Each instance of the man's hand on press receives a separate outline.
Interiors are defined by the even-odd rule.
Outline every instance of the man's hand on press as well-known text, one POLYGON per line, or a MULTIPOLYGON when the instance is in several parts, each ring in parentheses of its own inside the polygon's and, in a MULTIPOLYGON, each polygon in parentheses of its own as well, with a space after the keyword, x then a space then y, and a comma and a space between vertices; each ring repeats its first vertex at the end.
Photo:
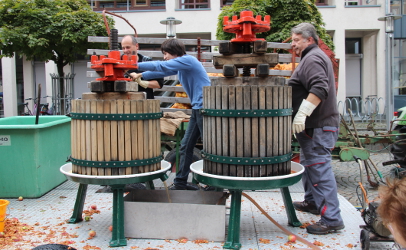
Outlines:
POLYGON ((148 88, 149 84, 149 81, 147 81, 141 80, 142 74, 140 73, 133 73, 129 74, 129 75, 133 81, 136 81, 140 86, 144 88, 148 88))
POLYGON ((310 116, 313 111, 317 106, 310 102, 304 99, 295 117, 294 118, 292 125, 292 130, 294 134, 302 132, 305 128, 305 123, 307 115, 308 116, 310 116))
POLYGON ((142 76, 142 74, 140 73, 133 73, 135 72, 129 74, 129 78, 133 80, 134 81, 136 81, 137 78, 141 78, 142 76))

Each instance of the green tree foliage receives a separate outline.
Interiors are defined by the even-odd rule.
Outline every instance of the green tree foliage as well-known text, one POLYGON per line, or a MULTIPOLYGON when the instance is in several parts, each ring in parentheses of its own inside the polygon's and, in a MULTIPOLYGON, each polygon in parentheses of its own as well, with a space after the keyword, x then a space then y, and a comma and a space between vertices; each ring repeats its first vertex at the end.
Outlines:
MULTIPOLYGON (((63 69, 64 66, 77 60, 77 55, 86 55, 88 48, 107 48, 108 44, 96 43, 88 43, 88 36, 107 36, 107 32, 103 19, 102 14, 92 11, 86 0, 0 0, 0 49, 2 53, 0 57, 12 57, 14 52, 20 55, 25 55, 28 60, 54 61, 57 66, 59 76, 64 76, 63 69)), ((111 28, 114 23, 112 18, 108 18, 111 28)))
POLYGON ((291 28, 302 22, 307 22, 311 23, 315 26, 319 36, 331 49, 335 49, 331 37, 326 32, 322 18, 313 0, 235 0, 231 6, 225 6, 218 18, 217 32, 216 35, 218 40, 229 40, 235 37, 235 34, 229 33, 225 33, 223 30, 223 17, 228 16, 230 21, 232 16, 236 15, 239 19, 239 13, 244 10, 252 10, 255 18, 256 15, 262 15, 262 20, 265 15, 271 15, 271 30, 267 32, 257 34, 256 36, 260 38, 264 38, 269 42, 282 42, 291 36, 291 28))

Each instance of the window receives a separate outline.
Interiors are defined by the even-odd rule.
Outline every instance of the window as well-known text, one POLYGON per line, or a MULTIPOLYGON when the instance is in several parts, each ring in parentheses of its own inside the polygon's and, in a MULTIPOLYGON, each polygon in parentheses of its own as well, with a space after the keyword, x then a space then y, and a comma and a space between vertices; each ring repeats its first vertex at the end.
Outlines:
POLYGON ((316 0, 315 2, 316 6, 323 6, 328 5, 328 0, 316 0))
POLYGON ((151 0, 150 2, 150 6, 153 7, 163 7, 161 6, 165 7, 165 0, 151 0))
POLYGON ((392 2, 391 0, 390 10, 391 8, 391 13, 393 13, 395 15, 399 15, 403 14, 401 12, 401 0, 393 0, 392 2))
POLYGON ((135 4, 133 5, 138 6, 146 6, 147 4, 147 0, 134 0, 135 2, 135 4))
POLYGON ((179 8, 182 9, 195 9, 210 8, 210 4, 209 0, 180 0, 179 4, 179 8))
POLYGON ((105 9, 108 10, 126 10, 159 9, 165 9, 165 0, 87 0, 94 11, 101 11, 105 9))
POLYGON ((116 3, 116 8, 126 8, 127 6, 127 0, 117 0, 116 3))
POLYGON ((92 9, 96 8, 96 4, 95 1, 91 0, 90 1, 88 0, 88 2, 90 6, 92 9))
POLYGON ((234 0, 221 0, 220 3, 220 7, 227 6, 231 6, 233 4, 234 0))
POLYGON ((345 41, 345 48, 346 54, 361 54, 361 38, 346 38, 345 41))
POLYGON ((405 15, 406 13, 406 1, 404 0, 402 2, 402 13, 400 14, 405 15))
POLYGON ((394 68, 394 83, 395 89, 394 87, 395 101, 395 111, 400 106, 404 106, 403 104, 401 105, 397 105, 396 103, 401 101, 397 101, 397 99, 402 98, 400 99, 405 100, 401 97, 397 96, 398 95, 406 95, 406 39, 394 39, 394 64, 393 62, 394 68))
POLYGON ((360 5, 359 1, 357 0, 345 0, 345 6, 347 6, 360 5))
POLYGON ((104 9, 110 8, 114 8, 115 6, 115 1, 101 1, 103 2, 99 2, 99 6, 104 9))

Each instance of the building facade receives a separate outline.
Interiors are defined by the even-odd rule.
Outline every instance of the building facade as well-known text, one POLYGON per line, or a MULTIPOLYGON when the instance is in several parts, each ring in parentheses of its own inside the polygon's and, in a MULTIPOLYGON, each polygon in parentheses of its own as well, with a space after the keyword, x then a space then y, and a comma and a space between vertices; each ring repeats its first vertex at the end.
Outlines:
MULTIPOLYGON (((386 22, 378 21, 379 18, 391 13, 404 16, 404 0, 397 0, 391 1, 391 5, 385 0, 315 0, 323 19, 326 29, 333 39, 336 58, 340 59, 338 98, 340 112, 345 112, 348 100, 355 100, 358 104, 351 104, 353 110, 365 111, 364 102, 373 99, 377 104, 380 113, 384 113, 387 92, 388 70, 387 64, 388 56, 388 46, 393 46, 394 57, 393 66, 394 75, 392 83, 395 88, 393 94, 398 97, 403 95, 402 89, 406 67, 402 66, 406 54, 403 49, 403 40, 405 31, 401 29, 403 18, 395 21, 394 43, 388 45, 388 34, 384 31, 386 22)), ((215 39, 218 17, 224 5, 231 5, 233 1, 227 0, 175 0, 171 1, 159 0, 126 0, 106 1, 88 0, 94 11, 100 11, 104 9, 121 15, 131 23, 136 29, 138 36, 147 37, 166 37, 166 26, 159 22, 173 16, 183 22, 176 27, 177 38, 188 38, 215 39)), ((51 96, 53 91, 49 73, 57 73, 54 63, 32 62, 14 58, 2 58, 2 87, 4 108, 4 116, 12 116, 19 115, 18 103, 25 102, 26 98, 35 96, 35 90, 38 83, 42 83, 42 96, 51 96)), ((65 73, 75 73, 73 98, 80 98, 82 93, 88 91, 87 84, 90 79, 86 77, 88 58, 66 67, 65 73)), ((134 30, 122 19, 114 17, 119 35, 134 34, 134 30)), ((52 102, 49 97, 41 102, 52 102)))

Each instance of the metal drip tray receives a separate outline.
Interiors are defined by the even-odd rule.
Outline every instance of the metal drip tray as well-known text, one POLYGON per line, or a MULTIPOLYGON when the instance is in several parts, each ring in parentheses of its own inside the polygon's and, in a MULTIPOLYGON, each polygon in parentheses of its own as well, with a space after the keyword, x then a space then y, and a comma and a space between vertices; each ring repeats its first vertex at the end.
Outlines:
POLYGON ((124 199, 125 229, 125 237, 129 238, 178 239, 185 238, 190 240, 224 241, 225 237, 226 219, 226 196, 224 192, 201 191, 177 190, 138 190, 134 190, 127 195, 124 199))
POLYGON ((62 166, 60 170, 68 179, 78 183, 87 184, 103 185, 122 184, 127 184, 145 182, 160 178, 165 174, 165 172, 170 170, 171 164, 166 161, 161 161, 161 169, 156 171, 136 174, 126 175, 113 175, 107 176, 85 175, 72 173, 72 164, 68 163, 62 166))
POLYGON ((203 172, 203 159, 192 164, 190 168, 193 173, 194 178, 199 182, 212 186, 217 187, 228 189, 247 190, 255 190, 272 189, 286 187, 290 186, 298 182, 301 178, 304 168, 301 164, 295 162, 291 162, 291 169, 292 173, 288 175, 273 176, 265 177, 244 177, 226 176, 210 174, 203 172))

